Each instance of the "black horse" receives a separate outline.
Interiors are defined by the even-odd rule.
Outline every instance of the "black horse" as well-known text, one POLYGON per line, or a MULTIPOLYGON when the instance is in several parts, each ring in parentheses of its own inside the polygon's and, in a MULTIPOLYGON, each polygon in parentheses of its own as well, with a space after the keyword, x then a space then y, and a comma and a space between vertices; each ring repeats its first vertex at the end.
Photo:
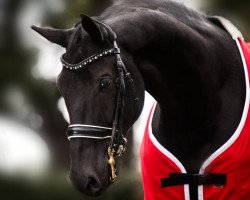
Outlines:
MULTIPOLYGON (((70 174, 71 180, 77 189, 89 195, 99 195, 110 185, 112 176, 112 167, 106 163, 117 153, 107 154, 111 141, 106 133, 97 127, 114 127, 113 123, 115 114, 119 106, 123 108, 118 117, 117 126, 112 135, 118 137, 123 137, 139 116, 143 107, 145 89, 156 99, 157 104, 153 118, 152 127, 155 138, 179 160, 190 174, 198 174, 201 165, 208 157, 231 137, 240 122, 246 97, 246 88, 244 71, 240 54, 236 43, 215 17, 210 17, 186 7, 180 3, 169 0, 160 0, 154 1, 146 0, 128 1, 117 1, 99 16, 94 17, 82 16, 82 20, 71 29, 63 30, 33 27, 33 29, 50 41, 64 47, 66 51, 62 58, 64 66, 58 78, 57 84, 60 91, 65 100, 70 117, 70 124, 87 124, 96 125, 96 131, 86 126, 83 130, 69 129, 70 135, 74 136, 75 132, 80 131, 85 138, 75 138, 70 140, 71 163, 70 174), (105 137, 100 140, 93 139, 93 134, 99 137, 98 133, 105 137), (108 56, 103 55, 106 49, 113 51, 108 56), (96 55, 87 60, 89 64, 84 65, 83 60, 93 55, 96 55), (121 92, 123 84, 125 80, 125 91, 121 92), (115 44, 114 41, 118 43, 121 53, 115 44), (87 128, 91 133, 87 135, 87 128), (126 73, 131 75, 128 79, 126 73)), ((107 128, 107 132, 112 130, 107 128)))

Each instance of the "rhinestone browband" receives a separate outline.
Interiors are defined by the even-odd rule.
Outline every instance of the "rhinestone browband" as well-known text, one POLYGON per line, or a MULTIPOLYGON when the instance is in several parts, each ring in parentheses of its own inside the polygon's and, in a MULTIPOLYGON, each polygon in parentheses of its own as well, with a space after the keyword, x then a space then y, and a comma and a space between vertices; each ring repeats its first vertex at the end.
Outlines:
POLYGON ((66 62, 63 58, 64 55, 61 56, 61 61, 64 68, 71 70, 79 70, 88 65, 106 56, 116 54, 120 54, 120 49, 118 48, 110 48, 112 49, 107 49, 103 51, 100 53, 93 55, 86 59, 85 59, 79 63, 75 64, 71 64, 66 62))

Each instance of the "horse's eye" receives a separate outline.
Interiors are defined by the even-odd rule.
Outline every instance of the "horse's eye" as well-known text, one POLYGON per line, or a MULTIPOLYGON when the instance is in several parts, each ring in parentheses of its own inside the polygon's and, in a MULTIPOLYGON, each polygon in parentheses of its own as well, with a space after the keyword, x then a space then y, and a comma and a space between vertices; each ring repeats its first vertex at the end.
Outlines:
POLYGON ((111 78, 107 77, 109 78, 104 78, 100 81, 99 85, 100 87, 100 89, 104 89, 108 88, 111 84, 111 78))

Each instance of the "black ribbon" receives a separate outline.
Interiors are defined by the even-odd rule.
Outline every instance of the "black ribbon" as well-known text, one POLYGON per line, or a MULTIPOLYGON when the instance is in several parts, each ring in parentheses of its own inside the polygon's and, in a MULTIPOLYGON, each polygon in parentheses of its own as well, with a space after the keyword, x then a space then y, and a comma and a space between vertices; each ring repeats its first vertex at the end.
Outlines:
POLYGON ((226 174, 195 174, 175 173, 170 173, 169 177, 161 179, 161 188, 169 187, 174 186, 178 186, 187 184, 189 185, 190 199, 191 200, 198 200, 198 186, 201 185, 211 185, 222 186, 226 184, 226 174))

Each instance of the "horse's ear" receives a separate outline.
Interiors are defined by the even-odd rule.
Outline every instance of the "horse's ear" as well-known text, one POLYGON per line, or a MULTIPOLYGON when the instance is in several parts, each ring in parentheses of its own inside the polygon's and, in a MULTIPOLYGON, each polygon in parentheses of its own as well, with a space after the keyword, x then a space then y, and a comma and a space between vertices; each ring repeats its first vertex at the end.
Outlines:
POLYGON ((39 27, 32 25, 31 28, 38 33, 51 42, 59 45, 65 48, 67 47, 69 39, 73 31, 73 29, 63 30, 60 29, 46 28, 39 27))
POLYGON ((99 42, 103 42, 105 37, 104 32, 105 30, 94 22, 94 20, 92 20, 89 16, 82 14, 81 17, 81 21, 83 29, 90 35, 93 40, 99 42))

